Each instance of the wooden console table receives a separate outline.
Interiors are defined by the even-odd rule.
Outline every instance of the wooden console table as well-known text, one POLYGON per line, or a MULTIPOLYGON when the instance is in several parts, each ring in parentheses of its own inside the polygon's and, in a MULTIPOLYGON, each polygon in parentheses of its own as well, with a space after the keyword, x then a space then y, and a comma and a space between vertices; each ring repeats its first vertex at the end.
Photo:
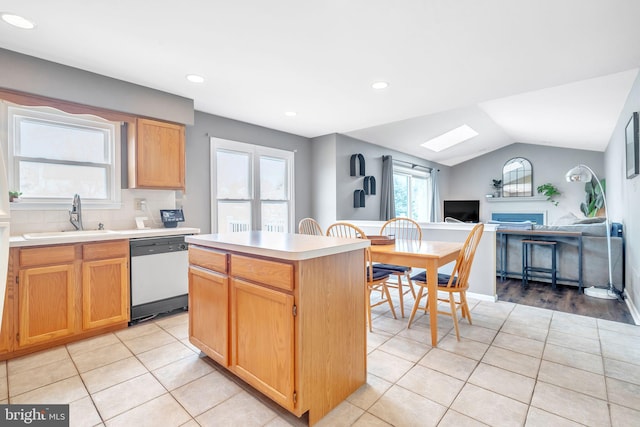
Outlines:
MULTIPOLYGON (((508 236, 512 235, 525 236, 533 240, 537 239, 554 238, 560 237, 567 238, 575 238, 578 243, 578 279, 570 279, 557 276, 556 280, 560 280, 578 283, 578 292, 582 292, 583 284, 582 272, 583 236, 582 232, 542 230, 500 229, 495 232, 500 240, 501 251, 500 268, 496 270, 502 281, 509 275, 518 275, 522 278, 522 269, 518 272, 507 270, 508 264, 508 236)), ((562 245, 559 245, 559 251, 562 245)))

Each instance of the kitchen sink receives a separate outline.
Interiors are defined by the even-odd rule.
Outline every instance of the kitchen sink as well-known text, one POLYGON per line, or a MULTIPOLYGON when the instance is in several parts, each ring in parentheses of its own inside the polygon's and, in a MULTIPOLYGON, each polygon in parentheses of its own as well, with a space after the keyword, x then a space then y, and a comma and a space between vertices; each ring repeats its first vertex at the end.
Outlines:
POLYGON ((74 231, 67 231, 45 232, 38 232, 23 234, 23 237, 28 240, 35 239, 67 238, 72 239, 74 238, 88 236, 86 237, 97 236, 103 236, 101 235, 116 233, 115 231, 109 230, 76 230, 74 231))

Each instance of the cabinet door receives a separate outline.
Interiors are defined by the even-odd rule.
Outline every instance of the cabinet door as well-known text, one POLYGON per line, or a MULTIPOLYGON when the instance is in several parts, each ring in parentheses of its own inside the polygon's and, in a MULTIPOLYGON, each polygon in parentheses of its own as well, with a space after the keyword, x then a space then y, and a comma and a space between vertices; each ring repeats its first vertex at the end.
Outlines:
POLYGON ((139 188, 153 188, 184 189, 185 185, 185 127, 181 125, 146 119, 137 119, 137 137, 135 153, 135 180, 134 187, 139 188))
POLYGON ((224 366, 229 366, 229 342, 228 338, 229 324, 228 309, 229 303, 228 276, 195 267, 189 267, 189 336, 192 343, 203 351, 211 358, 224 366))
POLYGON ((294 374, 294 297, 286 293, 277 291, 237 279, 231 279, 231 321, 232 355, 231 369, 240 377, 282 406, 290 410, 295 409, 294 390, 295 383, 294 374))
POLYGON ((24 269, 19 272, 19 334, 18 345, 22 347, 73 334, 74 328, 75 269, 73 264, 24 269))
POLYGON ((82 302, 83 306, 82 313, 82 329, 88 329, 105 326, 129 320, 129 295, 128 258, 118 258, 105 260, 89 261, 84 261, 82 267, 82 302))

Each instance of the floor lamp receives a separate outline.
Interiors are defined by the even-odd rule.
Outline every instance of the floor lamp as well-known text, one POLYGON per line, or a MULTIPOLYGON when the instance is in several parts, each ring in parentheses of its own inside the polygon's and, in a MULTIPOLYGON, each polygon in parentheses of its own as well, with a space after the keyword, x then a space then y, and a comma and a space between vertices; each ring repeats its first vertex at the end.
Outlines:
POLYGON ((612 271, 611 238, 611 225, 609 220, 607 204, 605 192, 603 187, 594 171, 586 165, 581 164, 569 170, 565 175, 567 182, 590 182, 594 177, 600 189, 603 199, 605 211, 606 234, 607 240, 608 262, 608 284, 606 288, 597 288, 593 286, 584 289, 584 294, 592 297, 606 299, 618 299, 620 292, 613 286, 612 271))

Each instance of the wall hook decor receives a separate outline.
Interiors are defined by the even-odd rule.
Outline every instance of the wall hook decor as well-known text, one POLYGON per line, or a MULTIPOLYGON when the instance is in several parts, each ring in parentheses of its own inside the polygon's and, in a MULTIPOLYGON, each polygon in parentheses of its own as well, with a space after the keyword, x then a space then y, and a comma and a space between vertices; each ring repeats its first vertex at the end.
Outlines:
POLYGON ((350 159, 350 176, 356 176, 357 172, 356 171, 356 163, 359 163, 359 175, 361 176, 365 176, 365 160, 363 155, 361 154, 353 154, 350 159))
POLYGON ((364 190, 357 189, 354 191, 353 202, 354 209, 355 208, 365 207, 365 194, 364 190))
POLYGON ((366 176, 364 179, 363 187, 365 194, 370 195, 375 195, 376 193, 376 181, 374 176, 366 176))

